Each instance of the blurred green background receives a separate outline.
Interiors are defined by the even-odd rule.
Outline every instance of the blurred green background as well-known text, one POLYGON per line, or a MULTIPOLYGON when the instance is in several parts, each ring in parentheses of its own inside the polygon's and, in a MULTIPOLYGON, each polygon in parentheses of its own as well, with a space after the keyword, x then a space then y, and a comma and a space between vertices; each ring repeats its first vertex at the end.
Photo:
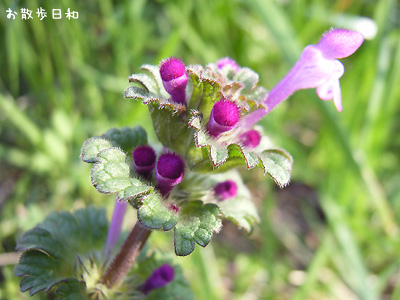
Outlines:
MULTIPOLYGON (((398 226, 400 215, 400 174, 399 170, 400 130, 400 13, 399 2, 392 0, 332 0, 215 0, 189 1, 143 0, 61 1, 43 0, 15 1, 1 0, 0 7, 0 299, 30 299, 28 295, 19 292, 19 280, 13 276, 13 263, 19 258, 12 254, 18 236, 38 223, 52 210, 71 210, 91 204, 106 207, 110 217, 114 201, 112 196, 99 195, 89 182, 89 167, 79 160, 80 146, 88 137, 101 134, 111 127, 143 125, 155 140, 146 108, 138 103, 122 99, 123 90, 128 86, 127 77, 145 63, 156 64, 164 57, 179 56, 188 64, 207 64, 225 56, 233 57, 241 66, 250 67, 260 74, 261 84, 270 90, 296 62, 304 45, 315 44, 322 33, 333 26, 360 30, 369 38, 353 56, 342 60, 347 70, 341 80, 344 111, 338 114, 332 102, 320 101, 314 91, 300 91, 269 114, 261 124, 274 141, 292 154, 294 159, 292 184, 279 191, 270 178, 264 178, 259 171, 244 172, 246 181, 252 189, 262 221, 250 238, 228 223, 207 248, 198 247, 191 256, 175 260, 183 266, 197 299, 393 299, 400 299, 400 243, 398 226), (79 19, 52 20, 51 9, 79 11, 79 19), (32 20, 21 20, 20 8, 33 10, 32 20), (35 12, 41 7, 47 11, 47 19, 39 20, 35 12), (16 20, 6 19, 8 7, 18 12, 16 20)), ((152 234, 150 245, 166 253, 173 253, 172 235, 159 232, 152 234)), ((127 213, 126 229, 134 222, 135 211, 127 213)))

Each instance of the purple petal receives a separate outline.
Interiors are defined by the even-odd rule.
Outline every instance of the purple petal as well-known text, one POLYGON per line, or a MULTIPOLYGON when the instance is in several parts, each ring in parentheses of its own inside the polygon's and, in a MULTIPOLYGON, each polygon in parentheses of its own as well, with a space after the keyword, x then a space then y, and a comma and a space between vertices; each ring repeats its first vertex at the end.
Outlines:
POLYGON ((239 121, 240 117, 240 110, 238 106, 233 102, 228 100, 222 99, 214 104, 211 112, 209 121, 207 125, 207 129, 210 134, 214 137, 218 137, 222 133, 233 129, 239 121))
POLYGON ((352 54, 360 47, 364 40, 364 38, 362 34, 358 32, 345 29, 334 29, 329 31, 324 34, 319 42, 316 46, 323 54, 326 58, 331 59, 338 59, 346 57, 352 54))
POLYGON ((332 78, 336 78, 337 79, 341 77, 344 71, 344 67, 339 61, 331 59, 327 59, 323 56, 321 51, 311 44, 304 49, 300 58, 293 68, 290 71, 270 92, 265 102, 268 112, 272 110, 276 105, 288 98, 291 94, 300 89, 315 88, 332 78))
POLYGON ((226 180, 228 181, 221 182, 217 184, 214 188, 214 192, 216 197, 218 201, 222 201, 235 197, 237 194, 237 186, 235 182, 231 180, 226 180))
POLYGON ((340 84, 338 79, 334 78, 330 79, 332 80, 326 82, 318 87, 317 89, 317 93, 321 100, 329 100, 333 99, 336 107, 339 112, 342 111, 341 96, 340 84))
POLYGON ((106 245, 105 250, 106 254, 108 255, 112 253, 118 241, 121 232, 122 226, 123 221, 127 205, 127 202, 120 202, 117 196, 115 198, 115 205, 111 223, 109 228, 106 245))
POLYGON ((154 270, 140 289, 144 294, 148 294, 150 292, 155 289, 160 288, 171 282, 174 278, 174 269, 171 265, 167 264, 165 264, 160 267, 154 270))

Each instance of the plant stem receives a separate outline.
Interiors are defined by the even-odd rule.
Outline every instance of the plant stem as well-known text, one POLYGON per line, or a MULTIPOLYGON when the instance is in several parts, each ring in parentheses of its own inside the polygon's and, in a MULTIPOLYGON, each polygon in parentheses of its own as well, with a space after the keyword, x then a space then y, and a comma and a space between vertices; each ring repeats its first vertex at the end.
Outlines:
POLYGON ((100 280, 100 283, 105 284, 108 288, 112 288, 116 284, 120 282, 127 274, 139 255, 142 248, 146 242, 152 230, 147 229, 141 225, 138 220, 130 233, 116 256, 105 272, 100 280))

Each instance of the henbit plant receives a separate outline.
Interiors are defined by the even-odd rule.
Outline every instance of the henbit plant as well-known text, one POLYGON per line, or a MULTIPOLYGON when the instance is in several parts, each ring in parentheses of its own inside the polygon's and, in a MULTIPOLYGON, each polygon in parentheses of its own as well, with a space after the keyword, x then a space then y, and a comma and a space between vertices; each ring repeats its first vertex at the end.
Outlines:
POLYGON ((175 253, 179 256, 189 255, 194 249, 196 243, 203 247, 207 246, 213 234, 222 228, 222 219, 230 220, 249 233, 259 218, 249 192, 235 168, 243 165, 250 169, 258 167, 273 178, 279 187, 289 184, 292 159, 288 153, 274 146, 255 124, 278 104, 299 89, 316 87, 319 97, 325 101, 333 98, 338 111, 342 109, 340 95, 339 79, 343 73, 343 65, 335 59, 351 55, 363 42, 362 34, 349 30, 337 29, 326 33, 317 45, 307 46, 295 66, 270 93, 258 84, 258 75, 250 69, 241 67, 233 60, 225 58, 204 67, 199 65, 186 66, 177 58, 164 59, 159 66, 143 65, 142 69, 147 74, 134 74, 128 78, 133 85, 125 91, 125 98, 142 100, 149 108, 155 132, 160 144, 149 145, 146 132, 142 127, 112 129, 101 136, 88 139, 83 145, 81 155, 83 161, 92 165, 91 174, 92 185, 101 193, 116 193, 115 210, 109 227, 103 209, 90 207, 72 212, 53 213, 44 221, 19 239, 17 249, 23 253, 14 273, 21 278, 21 291, 29 291, 31 295, 44 290, 48 292, 54 288, 58 299, 157 299, 193 299, 192 294, 179 266, 173 265, 169 259, 143 248, 153 230, 174 230, 175 253), (127 203, 137 210, 137 222, 119 250, 117 244, 127 203))

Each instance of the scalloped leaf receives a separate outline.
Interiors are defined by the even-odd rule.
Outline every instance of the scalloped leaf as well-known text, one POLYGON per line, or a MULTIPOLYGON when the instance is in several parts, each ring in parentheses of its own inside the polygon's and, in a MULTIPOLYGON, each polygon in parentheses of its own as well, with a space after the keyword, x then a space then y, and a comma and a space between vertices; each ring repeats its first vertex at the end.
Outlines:
POLYGON ((175 253, 179 256, 185 256, 193 252, 196 243, 203 247, 207 246, 211 239, 212 235, 220 230, 222 226, 221 218, 221 212, 217 205, 209 203, 204 205, 201 201, 191 201, 181 208, 178 224, 174 228, 175 253))
POLYGON ((83 161, 88 163, 92 163, 96 162, 96 158, 99 152, 105 149, 110 148, 112 147, 112 143, 106 139, 99 137, 92 137, 85 141, 82 147, 80 156, 83 161))
POLYGON ((208 172, 215 171, 220 172, 229 170, 239 165, 246 165, 249 170, 257 166, 263 169, 264 174, 269 174, 274 180, 278 186, 282 188, 290 182, 290 176, 292 165, 292 158, 285 150, 273 148, 270 145, 264 146, 262 142, 259 147, 252 149, 239 144, 239 138, 233 133, 223 134, 216 139, 210 136, 205 129, 204 120, 201 119, 201 115, 197 112, 193 112, 190 124, 195 130, 195 142, 196 146, 204 149, 208 152, 208 156, 211 163, 206 160, 196 164, 194 167, 194 171, 208 172))
POLYGON ((192 92, 188 108, 199 110, 206 118, 210 115, 212 107, 214 103, 221 99, 222 95, 220 92, 221 88, 220 84, 214 79, 204 77, 204 70, 201 66, 195 65, 197 66, 188 66, 187 70, 192 83, 192 92))
POLYGON ((257 84, 259 80, 259 76, 257 73, 252 70, 248 68, 240 68, 237 73, 233 76, 233 80, 241 83, 244 85, 243 88, 242 93, 246 94, 247 93, 254 89, 257 84))
POLYGON ((82 147, 80 156, 83 161, 89 163, 95 163, 98 154, 103 150, 114 147, 118 147, 122 149, 125 153, 129 153, 136 147, 143 144, 147 144, 147 133, 142 127, 138 126, 133 128, 124 127, 120 129, 113 128, 109 130, 104 134, 100 137, 92 137, 85 141, 82 147))
POLYGON ((131 176, 130 165, 126 163, 126 154, 121 150, 117 148, 110 148, 102 151, 98 154, 96 159, 97 161, 92 168, 91 175, 92 183, 98 191, 105 194, 118 192, 118 197, 122 200, 134 199, 149 193, 153 190, 153 187, 142 183, 140 180, 131 176))
POLYGON ((30 296, 44 290, 47 292, 53 287, 57 285, 61 288, 60 299, 86 299, 82 294, 82 285, 76 278, 76 267, 78 259, 83 260, 88 255, 94 251, 100 251, 104 245, 108 227, 105 210, 92 207, 88 207, 77 211, 73 214, 67 212, 53 213, 48 216, 45 221, 23 235, 18 241, 16 249, 23 252, 18 265, 15 268, 14 272, 16 276, 22 277, 20 285, 23 292, 29 290, 30 296), (62 293, 68 289, 73 290, 76 297, 70 296, 66 298, 62 293), (77 289, 76 284, 79 284, 81 288, 77 289))
POLYGON ((152 193, 144 198, 141 205, 138 209, 138 218, 144 226, 153 229, 158 229, 162 228, 165 232, 171 229, 178 223, 178 217, 175 213, 168 209, 165 204, 160 195, 156 193, 152 193))
POLYGON ((292 157, 286 152, 282 150, 278 149, 272 149, 270 150, 266 150, 259 154, 260 161, 259 165, 264 169, 264 174, 267 173, 271 176, 279 187, 282 188, 287 185, 290 181, 290 176, 292 165, 292 157))
POLYGON ((158 139, 164 146, 183 155, 189 146, 192 140, 192 133, 187 124, 187 113, 186 106, 170 101, 170 96, 164 89, 160 75, 158 66, 143 65, 141 69, 147 71, 149 75, 139 74, 134 74, 129 78, 135 85, 126 89, 124 97, 126 98, 141 99, 145 105, 148 105, 153 124, 154 129, 158 139))
POLYGON ((155 101, 150 104, 149 107, 154 129, 158 139, 164 146, 178 153, 183 155, 193 141, 193 134, 192 129, 187 125, 186 109, 183 105, 173 106, 171 103, 165 104, 155 101), (181 109, 177 112, 175 109, 181 109))
POLYGON ((110 129, 105 133, 101 136, 112 142, 112 146, 121 148, 125 153, 130 153, 136 147, 147 143, 147 133, 142 127, 138 126, 133 128, 125 127, 119 129, 115 128, 110 129))
POLYGON ((87 299, 85 292, 86 287, 85 283, 74 278, 70 278, 60 283, 56 291, 56 293, 59 297, 55 299, 58 300, 83 300, 87 299))

